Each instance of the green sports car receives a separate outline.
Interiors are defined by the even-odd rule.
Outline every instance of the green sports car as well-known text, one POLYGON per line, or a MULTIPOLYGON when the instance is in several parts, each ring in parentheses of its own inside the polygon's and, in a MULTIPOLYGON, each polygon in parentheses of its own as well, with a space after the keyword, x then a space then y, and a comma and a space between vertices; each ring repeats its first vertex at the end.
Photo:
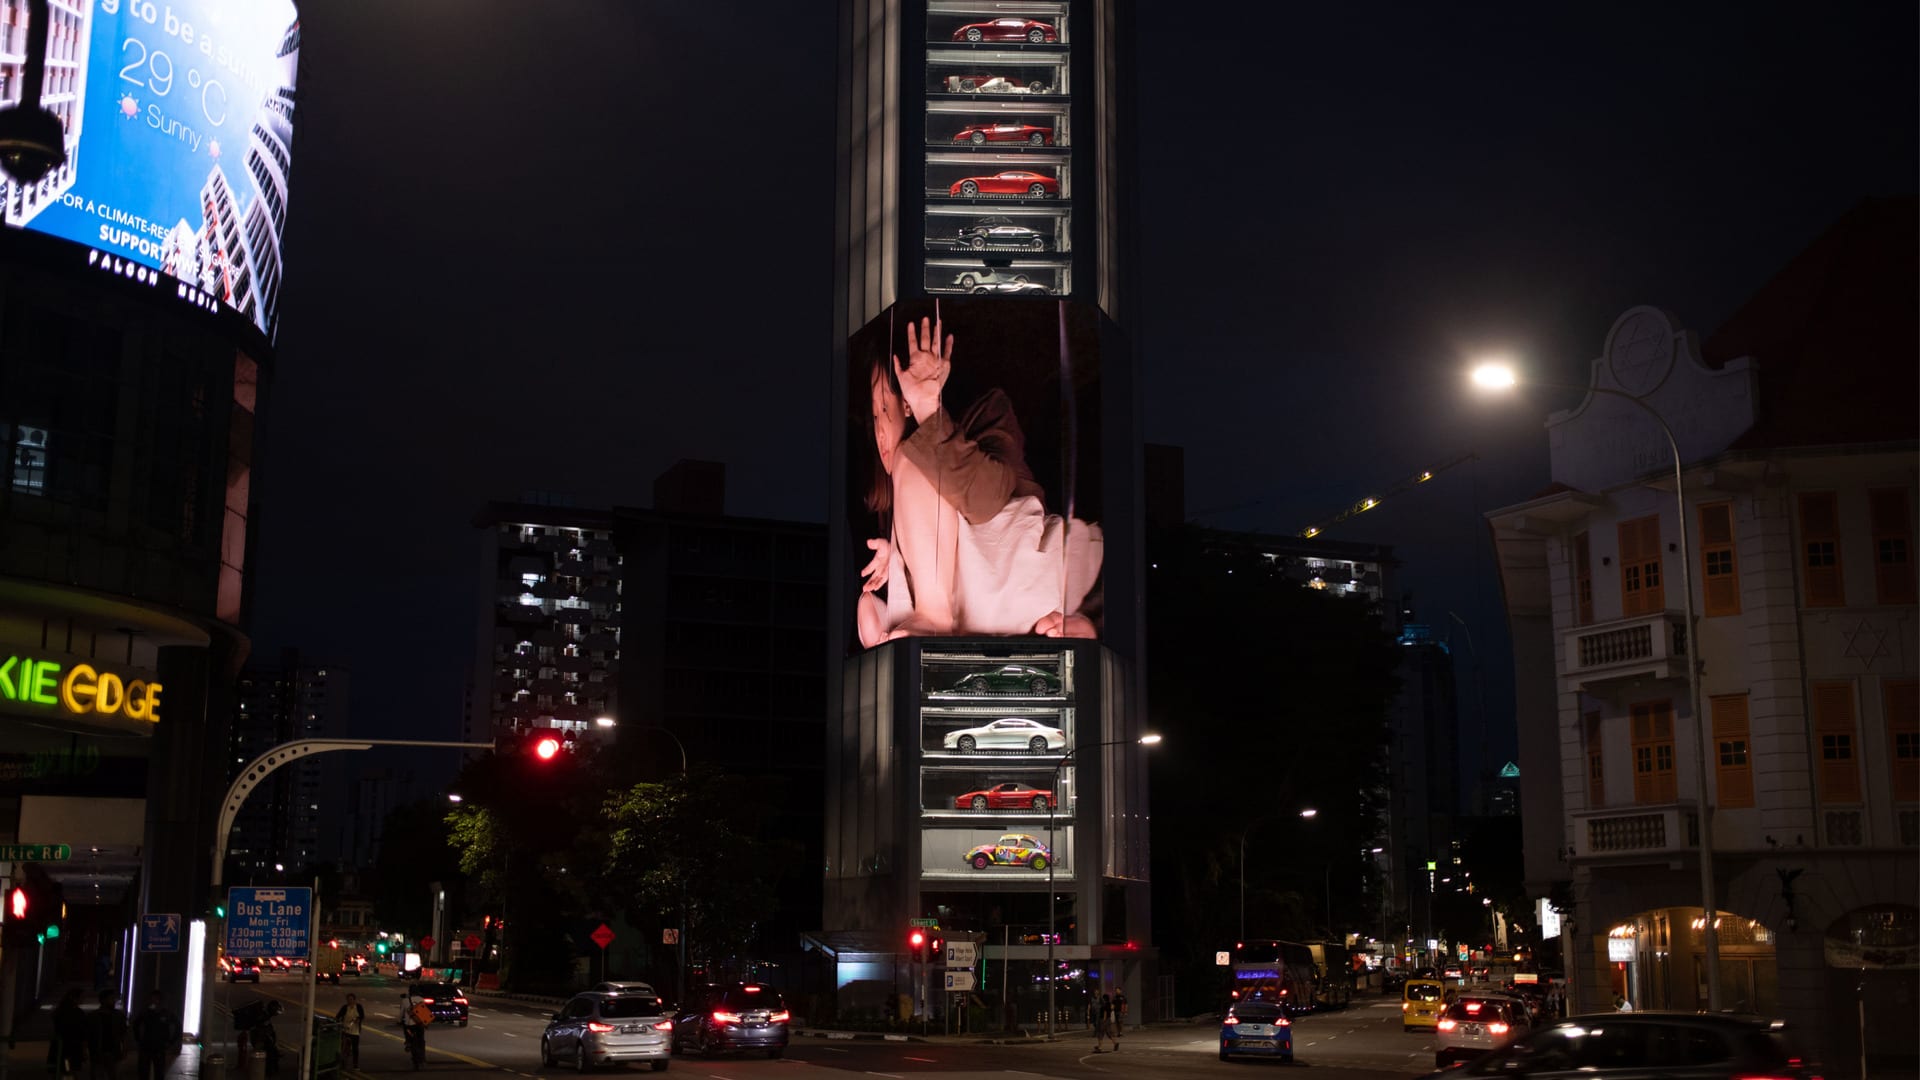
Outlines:
POLYGON ((1055 696, 1061 692, 1061 680, 1059 676, 1046 670, 1026 665, 1008 664, 995 669, 973 672, 962 677, 950 688, 954 692, 971 694, 994 693, 1029 694, 1035 696, 1055 696))

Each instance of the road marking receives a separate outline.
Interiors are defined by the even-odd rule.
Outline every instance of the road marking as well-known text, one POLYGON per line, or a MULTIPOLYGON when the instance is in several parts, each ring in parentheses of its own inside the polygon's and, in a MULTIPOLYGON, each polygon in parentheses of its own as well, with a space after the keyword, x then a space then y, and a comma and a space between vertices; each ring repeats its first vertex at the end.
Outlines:
POLYGON ((905 1060, 926 1063, 935 1063, 935 1059, 908 1056, 903 1059, 905 1060))
MULTIPOLYGON (((846 1053, 851 1052, 845 1049, 834 1047, 820 1047, 819 1049, 826 1052, 833 1052, 846 1053)), ((848 1035, 843 1037, 849 1038, 852 1036, 848 1035)))
POLYGON ((871 1071, 867 1071, 867 1075, 886 1077, 891 1078, 891 1080, 905 1080, 900 1074, 891 1074, 871 1071))

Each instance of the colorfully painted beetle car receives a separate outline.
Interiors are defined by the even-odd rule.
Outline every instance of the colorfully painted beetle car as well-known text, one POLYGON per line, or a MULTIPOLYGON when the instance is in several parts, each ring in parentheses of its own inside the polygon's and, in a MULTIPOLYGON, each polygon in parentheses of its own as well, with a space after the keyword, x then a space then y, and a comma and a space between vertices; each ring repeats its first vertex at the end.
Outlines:
POLYGON ((1050 849, 1028 834, 1005 834, 995 843, 976 846, 967 852, 965 862, 976 870, 984 870, 993 865, 1014 866, 1026 866, 1038 871, 1046 869, 1050 862, 1050 849))
POLYGON ((1039 198, 1059 195, 1060 183, 1056 178, 1028 170, 1004 170, 990 176, 967 177, 950 185, 950 196, 969 197, 983 194, 1024 195, 1039 198))
POLYGON ((1045 812, 1055 800, 1052 791, 1041 790, 1016 782, 1007 782, 989 788, 962 794, 955 798, 955 809, 990 810, 1008 810, 1029 809, 1045 812))
POLYGON ((1036 44, 1058 42, 1055 26, 1043 22, 1018 18, 1002 18, 987 22, 964 25, 953 32, 952 41, 978 42, 1013 42, 1026 41, 1036 44))
POLYGON ((1015 692, 1030 691, 1033 695, 1048 696, 1060 693, 1061 682, 1057 675, 1044 669, 1018 664, 1007 664, 992 670, 974 672, 960 678, 951 690, 973 694, 993 692, 1015 692))
POLYGON ((953 142, 965 142, 977 145, 992 142, 1017 142, 1038 145, 1051 145, 1054 141, 1054 128, 1020 123, 991 123, 969 125, 955 134, 953 142))
POLYGON ((1293 1056, 1291 1021, 1280 1004, 1266 1001, 1247 1001, 1235 1004, 1222 1021, 1219 1054, 1221 1060, 1226 1061, 1237 1054, 1276 1058, 1291 1063, 1293 1056))
POLYGON ((950 732, 943 737, 943 748, 968 753, 984 749, 1014 750, 1036 753, 1064 749, 1066 740, 1062 729, 1019 717, 999 719, 983 726, 950 732))

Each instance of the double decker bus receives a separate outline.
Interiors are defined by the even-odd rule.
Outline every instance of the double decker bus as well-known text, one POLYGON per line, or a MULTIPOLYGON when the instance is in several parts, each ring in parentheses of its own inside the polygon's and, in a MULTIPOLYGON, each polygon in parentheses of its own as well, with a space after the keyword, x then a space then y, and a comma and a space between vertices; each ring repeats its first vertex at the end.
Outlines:
POLYGON ((1232 999, 1235 1003, 1246 1001, 1276 1002, 1289 1013, 1304 1013, 1316 1005, 1317 966, 1308 945, 1294 942, 1267 939, 1237 943, 1231 955, 1232 999))

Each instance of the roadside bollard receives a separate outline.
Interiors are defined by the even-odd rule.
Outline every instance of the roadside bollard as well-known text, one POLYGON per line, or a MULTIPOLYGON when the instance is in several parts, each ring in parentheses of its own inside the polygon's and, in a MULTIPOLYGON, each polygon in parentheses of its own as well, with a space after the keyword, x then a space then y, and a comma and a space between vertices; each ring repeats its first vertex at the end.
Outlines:
POLYGON ((226 1080, 226 1058, 224 1054, 214 1050, 206 1055, 202 1074, 202 1080, 226 1080))
POLYGON ((267 1055, 264 1049, 256 1049, 251 1052, 249 1065, 250 1075, 256 1078, 264 1078, 266 1074, 266 1063, 267 1055))

